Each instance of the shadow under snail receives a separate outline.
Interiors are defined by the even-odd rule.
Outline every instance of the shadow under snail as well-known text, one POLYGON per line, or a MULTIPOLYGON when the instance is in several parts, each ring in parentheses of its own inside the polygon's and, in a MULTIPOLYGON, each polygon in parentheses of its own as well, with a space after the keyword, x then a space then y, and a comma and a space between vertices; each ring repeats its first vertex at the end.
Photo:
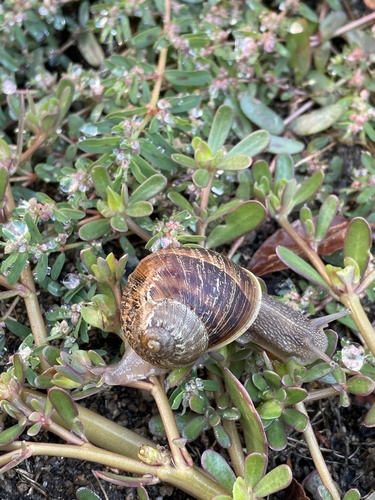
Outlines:
POLYGON ((258 279, 249 271, 237 265, 219 253, 201 248, 180 247, 161 250, 144 258, 129 277, 123 294, 121 314, 122 328, 129 346, 123 359, 111 373, 104 377, 104 381, 110 383, 113 379, 118 383, 145 378, 172 368, 191 365, 205 352, 217 349, 244 335, 245 340, 256 344, 285 361, 293 357, 305 365, 319 359, 333 365, 333 361, 325 354, 329 342, 323 330, 330 322, 348 313, 344 311, 323 317, 308 319, 295 310, 262 292, 258 279))

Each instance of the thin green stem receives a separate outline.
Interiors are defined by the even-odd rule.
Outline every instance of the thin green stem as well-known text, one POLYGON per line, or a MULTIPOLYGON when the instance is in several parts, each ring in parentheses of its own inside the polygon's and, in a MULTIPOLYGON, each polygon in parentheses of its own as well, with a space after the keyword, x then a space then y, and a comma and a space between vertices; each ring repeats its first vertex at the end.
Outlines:
POLYGON ((322 400, 323 399, 331 398, 337 396, 341 393, 332 387, 327 387, 327 388, 310 391, 307 396, 304 400, 304 403, 322 400))
MULTIPOLYGON (((83 423, 86 437, 92 445, 92 449, 85 446, 85 450, 91 450, 92 461, 138 474, 150 473, 156 476, 161 480, 177 487, 186 492, 195 498, 205 500, 211 499, 220 494, 229 494, 225 490, 203 471, 198 467, 187 467, 185 461, 183 469, 177 468, 177 464, 159 467, 146 465, 138 459, 139 448, 144 445, 156 448, 156 444, 152 441, 98 414, 77 404, 78 417, 83 423), (128 458, 132 462, 119 461, 128 458), (113 463, 111 457, 116 458, 113 463), (102 459, 109 460, 103 463, 102 459)), ((45 396, 36 391, 23 388, 22 395, 27 404, 33 399, 37 399, 41 404, 45 404, 45 396)), ((74 450, 79 450, 82 446, 73 446, 69 448, 62 448, 56 456, 69 456, 90 460, 88 453, 83 456, 77 455, 74 450), (64 454, 64 450, 69 451, 70 455, 64 454)), ((67 424, 54 412, 51 418, 57 423, 67 429, 67 424)), ((159 388, 156 392, 160 395, 159 403, 162 399, 164 405, 167 398, 158 380, 159 388)), ((54 444, 39 454, 53 455, 47 451, 56 448, 54 444)), ((167 425, 176 425, 172 413, 172 420, 166 419, 167 425)), ((11 448, 1 446, 0 450, 18 449, 17 447, 11 448)), ((172 456, 174 463, 176 458, 172 456)), ((168 431, 172 430, 168 426, 168 431)))
POLYGON ((364 339, 373 356, 375 356, 375 333, 373 328, 363 308, 358 295, 354 292, 350 293, 344 293, 340 296, 340 300, 342 304, 346 306, 351 312, 351 316, 364 339))
MULTIPOLYGON (((27 289, 28 293, 24 297, 25 304, 35 344, 38 347, 46 344, 47 332, 38 299, 33 276, 30 266, 26 265, 20 276, 20 284, 27 289)), ((5 195, 4 212, 6 219, 10 218, 15 207, 15 203, 10 185, 8 182, 5 195)), ((48 368, 48 366, 40 355, 40 362, 42 371, 48 368)))
MULTIPOLYGON (((150 101, 147 106, 148 107, 148 111, 133 138, 137 138, 145 128, 152 118, 157 107, 157 103, 160 97, 161 88, 164 77, 164 73, 167 61, 168 49, 169 48, 165 47, 160 50, 159 55, 158 63, 155 76, 155 82, 151 96, 150 101)), ((170 23, 171 17, 171 4, 170 0, 164 0, 164 17, 163 21, 164 27, 164 32, 167 32, 170 23)))
MULTIPOLYGON (((139 448, 143 445, 151 446, 157 448, 154 442, 96 413, 76 403, 78 411, 78 418, 82 421, 84 428, 86 437, 90 443, 107 450, 116 453, 124 454, 129 457, 136 459, 138 455, 139 448)), ((24 388, 22 391, 22 396, 26 404, 30 404, 31 399, 37 399, 43 407, 45 404, 46 396, 34 390, 24 388)), ((55 411, 52 416, 53 421, 65 428, 69 430, 67 425, 55 411)))
MULTIPOLYGON (((201 201, 200 206, 200 214, 207 209, 212 186, 215 178, 215 170, 214 170, 210 172, 210 176, 209 181, 207 185, 202 191, 201 201)), ((201 236, 205 236, 207 225, 206 221, 205 221, 201 219, 198 221, 197 234, 201 236)))
MULTIPOLYGON (((81 446, 64 444, 34 443, 26 442, 27 452, 27 456, 34 456, 41 455, 71 458, 98 463, 108 467, 114 468, 141 476, 149 474, 178 488, 184 491, 198 500, 210 500, 219 494, 223 495, 229 493, 202 471, 197 468, 191 468, 183 471, 176 469, 173 465, 168 463, 160 466, 149 465, 137 460, 132 459, 118 454, 103 450, 90 444, 85 444, 81 446)), ((1 450, 11 452, 0 457, 0 466, 5 465, 16 458, 14 454, 18 451, 21 456, 25 454, 22 448, 23 443, 18 441, 11 444, 0 447, 1 450)))
POLYGON ((356 289, 356 294, 359 296, 361 296, 366 290, 375 280, 375 270, 373 270, 366 276, 365 276, 361 283, 360 283, 356 289))
MULTIPOLYGON (((150 474, 155 475, 157 468, 143 463, 141 461, 130 458, 111 452, 107 450, 103 450, 91 444, 86 443, 80 446, 72 444, 40 443, 27 442, 26 446, 33 456, 40 455, 55 456, 79 459, 83 461, 89 461, 101 464, 110 467, 136 474, 150 474)), ((1 447, 2 450, 14 450, 21 449, 21 442, 14 442, 13 445, 1 447)), ((0 465, 5 465, 6 455, 0 456, 0 465)))
MULTIPOLYGON (((308 424, 306 429, 303 433, 310 452, 312 458, 314 462, 316 468, 324 486, 328 489, 333 499, 334 500, 340 500, 340 495, 335 485, 331 475, 328 469, 311 425, 310 420, 308 420, 308 424)), ((308 415, 304 404, 301 402, 295 405, 296 409, 308 417, 308 415)))
MULTIPOLYGON (((239 435, 236 422, 227 420, 223 420, 222 424, 224 429, 228 434, 230 438, 231 442, 231 446, 227 450, 230 456, 232 466, 237 476, 245 477, 245 458, 242 444, 239 435)), ((225 388, 223 384, 222 378, 221 378, 210 371, 209 375, 210 379, 215 381, 219 386, 218 390, 214 393, 216 402, 220 396, 225 393, 225 388)))
POLYGON ((154 376, 149 378, 153 385, 151 393, 154 398, 158 408, 167 436, 174 463, 177 469, 182 470, 190 469, 193 465, 192 459, 184 446, 180 446, 177 441, 181 439, 176 422, 167 397, 158 377, 154 376))
POLYGON ((127 217, 126 220, 127 225, 130 231, 140 237, 141 239, 145 241, 149 241, 151 237, 149 233, 143 229, 137 224, 129 217, 127 217))
POLYGON ((40 133, 36 138, 36 139, 32 145, 22 154, 19 160, 19 165, 21 165, 27 161, 46 141, 48 137, 49 136, 45 133, 40 133))

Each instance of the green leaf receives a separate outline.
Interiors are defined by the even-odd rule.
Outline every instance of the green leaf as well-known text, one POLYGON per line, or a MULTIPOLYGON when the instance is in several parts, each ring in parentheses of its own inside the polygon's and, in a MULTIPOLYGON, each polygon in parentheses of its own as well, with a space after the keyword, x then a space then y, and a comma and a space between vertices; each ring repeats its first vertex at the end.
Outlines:
POLYGON ((286 154, 282 154, 277 157, 276 162, 274 182, 276 186, 281 180, 289 181, 294 178, 294 164, 293 160, 291 156, 286 154))
POLYGON ((272 420, 280 417, 283 411, 283 404, 276 400, 270 400, 263 403, 259 406, 258 406, 257 410, 260 416, 263 420, 272 420))
POLYGON ((226 156, 228 158, 238 154, 244 154, 250 156, 255 156, 266 150, 269 145, 270 141, 270 135, 267 131, 263 130, 259 130, 252 133, 243 139, 230 150, 226 156))
POLYGON ((224 368, 224 376, 227 392, 230 394, 233 405, 239 409, 241 413, 241 423, 243 428, 246 445, 248 453, 257 452, 266 455, 267 453, 267 444, 265 435, 263 425, 250 397, 246 390, 234 375, 226 368, 224 368))
POLYGON ((1 432, 0 433, 0 444, 1 446, 9 444, 16 440, 21 434, 23 431, 25 426, 24 426, 17 424, 15 425, 10 427, 1 432))
POLYGON ((329 286, 316 270, 309 264, 304 260, 289 249, 285 247, 279 246, 276 248, 276 252, 281 261, 288 267, 297 273, 326 290, 329 290, 329 286))
POLYGON ((75 433, 79 436, 83 436, 84 434, 82 422, 79 420, 78 416, 79 414, 76 405, 71 397, 68 392, 63 389, 59 388, 53 388, 48 391, 48 397, 58 414, 68 426, 69 430, 75 433))
POLYGON ((335 31, 349 21, 343 9, 338 11, 336 10, 328 13, 322 20, 319 27, 321 35, 324 40, 331 38, 335 31))
POLYGON ((283 419, 286 424, 292 427, 298 432, 302 432, 306 430, 308 423, 308 417, 294 408, 286 408, 283 412, 283 419))
POLYGON ((260 101, 255 98, 251 95, 245 95, 240 100, 240 105, 243 112, 247 117, 251 121, 260 128, 265 130, 274 135, 280 135, 284 130, 284 123, 281 117, 260 101))
POLYGON ((229 157, 228 159, 227 155, 216 167, 218 170, 233 171, 239 170, 243 170, 247 168, 251 165, 251 158, 246 155, 239 154, 229 157))
POLYGON ((334 195, 329 195, 324 201, 320 208, 318 216, 316 221, 315 240, 317 242, 321 242, 326 235, 337 212, 340 203, 338 198, 334 195))
POLYGON ((192 179, 195 185, 200 188, 204 188, 209 184, 211 175, 209 171, 205 169, 197 169, 193 174, 192 179))
POLYGON ((26 253, 18 253, 15 262, 14 262, 8 275, 7 276, 7 281, 9 284, 13 284, 17 282, 21 274, 28 262, 29 254, 25 252, 26 253))
POLYGON ((138 48, 144 48, 149 47, 157 41, 161 34, 161 27, 154 27, 147 30, 142 30, 140 33, 133 37, 131 44, 132 45, 138 48))
POLYGON ((172 159, 172 158, 163 152, 163 148, 154 144, 150 140, 142 139, 140 142, 140 150, 143 157, 150 162, 153 166, 162 170, 172 170, 176 168, 177 164, 172 159))
POLYGON ((267 427, 266 432, 269 447, 274 450, 277 451, 283 450, 286 446, 287 442, 287 437, 285 428, 283 424, 280 420, 273 420, 271 424, 267 427))
POLYGON ((324 175, 322 171, 317 171, 301 184, 298 189, 294 199, 294 206, 295 206, 304 202, 316 194, 322 184, 324 179, 324 175))
POLYGON ((236 199, 221 205, 207 218, 207 222, 212 222, 212 221, 225 216, 226 215, 239 207, 243 202, 240 200, 236 199))
POLYGON ((201 96, 192 94, 193 95, 188 95, 169 98, 168 100, 170 104, 170 109, 171 113, 176 115, 188 112, 192 109, 199 107, 201 100, 201 96))
POLYGON ((256 497, 260 498, 265 497, 283 489, 287 487, 291 482, 293 477, 291 470, 288 465, 284 464, 277 467, 272 470, 263 478, 261 480, 254 489, 254 493, 256 497))
POLYGON ((24 221, 27 225, 29 232, 31 236, 31 240, 33 243, 42 244, 43 240, 38 228, 32 217, 29 212, 27 212, 24 217, 24 221))
POLYGON ((207 239, 207 248, 213 248, 223 244, 224 243, 232 241, 241 236, 249 232, 262 223, 266 215, 265 207, 260 203, 256 201, 248 201, 242 203, 239 207, 227 215, 225 219, 225 224, 217 226, 212 230, 207 239))
POLYGON ((225 142, 229 133, 231 126, 233 114, 232 110, 229 106, 223 105, 218 108, 215 114, 209 135, 208 140, 208 145, 214 155, 221 149, 225 142))
POLYGON ((275 154, 285 154, 289 155, 296 154, 301 152, 305 149, 305 145, 303 142, 288 138, 270 135, 270 139, 268 147, 266 148, 268 152, 275 154))
MULTIPOLYGON (((120 214, 124 212, 125 208, 125 207, 122 196, 116 192, 110 187, 108 185, 107 190, 107 201, 108 207, 110 211, 111 212, 115 214, 120 214)), ((100 209, 99 206, 99 201, 98 204, 98 209, 100 209)))
POLYGON ((0 47, 0 58, 1 64, 4 68, 12 73, 17 72, 18 72, 18 64, 17 60, 12 57, 3 47, 0 47))
POLYGON ((203 416, 199 416, 194 418, 183 427, 182 434, 187 439, 190 441, 197 439, 204 429, 207 428, 207 422, 205 417, 203 416))
POLYGON ((192 158, 182 154, 174 154, 171 156, 173 160, 174 161, 179 164, 185 167, 190 168, 196 169, 198 166, 195 160, 195 159, 192 158))
POLYGON ((212 450, 205 450, 202 455, 201 460, 201 464, 204 470, 214 477, 218 483, 222 486, 231 494, 233 487, 236 477, 233 471, 230 467, 225 459, 218 453, 212 450))
MULTIPOLYGON (((8 181, 8 171, 5 167, 0 167, 0 203, 3 201, 8 181)), ((0 138, 0 163, 2 159, 1 151, 2 147, 1 141, 2 142, 0 138)))
MULTIPOLYGON (((356 489, 352 489, 345 493, 344 497, 343 495, 343 500, 360 500, 360 492, 356 489)), ((370 498, 368 499, 370 500, 370 498)))
POLYGON ((101 500, 101 497, 94 492, 88 488, 84 487, 81 487, 77 489, 75 495, 76 493, 77 500, 101 500))
POLYGON ((320 71, 312 70, 307 76, 308 83, 310 92, 313 100, 322 106, 330 105, 335 103, 338 99, 338 95, 336 91, 336 85, 335 80, 330 78, 320 71))
POLYGON ((9 330, 16 335, 21 338, 24 339, 31 333, 31 329, 28 327, 12 319, 8 319, 4 322, 9 330))
POLYGON ((127 209, 126 212, 129 217, 145 217, 151 215, 153 211, 153 206, 149 201, 145 201, 141 200, 130 204, 127 209))
POLYGON ((164 70, 164 76, 168 82, 175 86, 198 87, 202 87, 211 83, 211 75, 208 71, 204 70, 189 71, 175 70, 164 70))
POLYGON ((99 138, 91 138, 83 140, 77 143, 79 148, 86 153, 101 154, 105 153, 110 152, 112 153, 114 149, 118 148, 119 144, 119 137, 101 137, 99 138))
MULTIPOLYGON (((115 231, 122 232, 127 232, 128 230, 128 226, 126 218, 124 215, 115 215, 110 218, 110 224, 111 228, 115 231)), ((152 211, 152 206, 151 209, 152 211)))
POLYGON ((358 265, 360 270, 361 276, 363 276, 367 268, 370 256, 371 243, 372 239, 371 234, 371 228, 365 219, 357 217, 350 222, 345 236, 344 245, 344 257, 349 257, 355 261, 358 265))
POLYGON ((113 188, 112 182, 108 173, 108 171, 105 167, 101 166, 95 166, 91 172, 95 188, 99 195, 102 200, 107 200, 107 187, 113 188))
POLYGON ((110 224, 109 220, 105 219, 98 219, 100 220, 91 221, 83 225, 79 230, 79 237, 83 240, 88 241, 96 239, 101 237, 110 230, 110 224))
POLYGON ((66 78, 62 78, 59 83, 56 92, 56 96, 59 101, 59 107, 58 105, 59 112, 57 124, 58 125, 60 124, 67 113, 73 101, 75 89, 74 84, 70 79, 66 78))
POLYGON ((347 391, 353 394, 358 395, 366 396, 372 393, 375 388, 375 382, 370 378, 363 375, 355 375, 347 380, 346 385, 347 391))
POLYGON ((152 198, 158 194, 163 191, 167 184, 167 180, 165 176, 161 174, 155 174, 142 183, 139 187, 134 190, 129 199, 129 205, 139 201, 146 201, 152 198))
POLYGON ((370 408, 365 417, 364 421, 364 425, 367 427, 375 427, 375 402, 370 408))
POLYGON ((47 275, 48 263, 48 255, 44 253, 43 253, 40 258, 34 272, 36 273, 37 281, 41 284, 47 275))
POLYGON ((190 214, 194 214, 194 210, 193 207, 185 197, 179 193, 175 191, 170 191, 167 196, 173 203, 183 210, 187 210, 190 214))
POLYGON ((245 464, 245 480, 247 487, 253 490, 257 483, 261 480, 265 473, 267 468, 267 455, 259 453, 252 453, 246 457, 245 464))
POLYGON ((88 64, 96 68, 100 66, 104 60, 105 56, 104 52, 95 35, 93 31, 89 30, 84 30, 77 33, 77 44, 79 52, 88 64))
POLYGON ((295 72, 296 82, 300 83, 302 79, 310 69, 311 61, 310 31, 309 24, 306 19, 298 19, 294 18, 289 27, 286 39, 286 45, 290 55, 289 60, 290 65, 295 72))
POLYGON ((336 103, 305 114, 298 117, 291 123, 291 130, 298 135, 304 136, 308 135, 317 134, 329 128, 337 122, 345 110, 345 105, 341 102, 336 103))

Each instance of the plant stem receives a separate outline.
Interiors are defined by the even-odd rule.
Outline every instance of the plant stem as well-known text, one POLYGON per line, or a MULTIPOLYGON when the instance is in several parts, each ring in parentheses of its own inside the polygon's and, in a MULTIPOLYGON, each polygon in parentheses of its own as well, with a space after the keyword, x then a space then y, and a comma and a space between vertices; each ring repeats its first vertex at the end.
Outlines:
MULTIPOLYGON (((200 206, 200 214, 207 209, 211 190, 213 182, 215 178, 215 171, 214 169, 211 173, 210 171, 210 176, 209 181, 206 187, 202 190, 202 194, 200 206)), ((205 236, 206 229, 207 225, 206 221, 204 221, 200 219, 198 222, 197 234, 201 236, 205 236)))
POLYGON ((373 356, 375 356, 375 333, 373 328, 363 308, 358 295, 354 292, 350 293, 345 293, 341 294, 340 299, 341 303, 347 307, 351 311, 351 315, 358 329, 362 335, 365 341, 373 356))
POLYGON ((352 30, 357 29, 361 26, 375 20, 375 12, 351 22, 337 29, 331 36, 331 38, 334 38, 339 36, 352 30))
POLYGON ((311 390, 305 399, 304 398, 304 403, 310 402, 317 401, 322 399, 331 398, 335 396, 339 396, 340 392, 339 392, 335 389, 332 387, 328 387, 326 388, 320 389, 312 391, 311 390))
POLYGON ((190 469, 193 465, 192 459, 185 447, 181 447, 177 443, 181 438, 176 422, 167 397, 158 377, 154 376, 149 378, 153 384, 153 388, 151 389, 151 393, 154 398, 160 413, 167 436, 174 463, 177 469, 182 470, 190 469))
POLYGON ((334 483, 323 456, 321 452, 312 427, 304 404, 301 402, 295 405, 296 409, 308 417, 308 424, 306 429, 303 433, 311 455, 315 465, 323 484, 328 490, 331 495, 333 500, 340 500, 340 496, 334 483))
POLYGON ((19 165, 21 165, 26 161, 44 144, 48 137, 46 133, 41 132, 36 138, 35 142, 22 154, 19 160, 19 165))
POLYGON ((126 223, 130 231, 138 236, 143 240, 145 241, 149 241, 151 237, 149 233, 143 229, 137 224, 129 217, 126 217, 126 223))
MULTIPOLYGON (((40 443, 27 442, 26 446, 30 450, 32 455, 41 455, 65 457, 94 462, 110 467, 137 474, 155 474, 157 468, 143 463, 143 462, 114 453, 107 450, 103 450, 91 444, 86 443, 80 446, 72 444, 40 443)), ((2 450, 16 450, 21 448, 21 443, 16 441, 11 445, 1 447, 2 450)), ((0 465, 7 464, 6 455, 0 456, 0 465)))
MULTIPOLYGON (((86 438, 93 444, 104 449, 117 453, 124 454, 129 457, 136 459, 138 455, 139 448, 143 445, 151 446, 157 448, 154 442, 96 413, 76 403, 78 411, 78 417, 83 423, 86 438)), ((31 399, 37 399, 41 405, 45 405, 46 396, 34 390, 24 388, 22 391, 22 396, 26 404, 30 404, 31 399)), ((55 411, 52 416, 53 421, 65 428, 69 429, 67 425, 55 411)))
MULTIPOLYGON (((291 237, 311 262, 319 273, 327 283, 331 290, 332 287, 330 279, 326 271, 324 263, 319 256, 295 230, 285 216, 279 214, 276 218, 281 227, 285 230, 287 234, 291 237)), ((339 298, 332 292, 333 297, 337 299, 339 298)))
MULTIPOLYGON (((20 284, 26 288, 28 292, 24 299, 29 321, 35 344, 38 347, 46 344, 47 332, 39 304, 33 276, 30 265, 26 265, 20 276, 20 284)), ((5 217, 6 219, 10 218, 15 207, 15 204, 10 185, 8 182, 5 195, 4 210, 5 217)), ((39 357, 42 371, 43 371, 49 367, 45 362, 42 356, 39 357)))
MULTIPOLYGON (((151 96, 150 101, 147 106, 148 107, 148 111, 133 138, 137 138, 145 128, 153 116, 154 112, 157 108, 157 103, 159 99, 160 95, 161 88, 164 76, 164 73, 167 61, 168 48, 166 47, 160 49, 158 63, 155 76, 155 84, 153 88, 151 96)), ((164 20, 163 18, 164 32, 167 31, 170 23, 171 7, 170 0, 164 0, 164 20)))
MULTIPOLYGON (((78 417, 83 423, 86 437, 92 444, 92 453, 95 449, 97 454, 91 455, 94 461, 112 467, 119 467, 118 455, 125 455, 131 462, 121 462, 124 466, 128 464, 132 467, 138 461, 137 470, 139 474, 151 473, 160 479, 185 491, 195 498, 204 500, 213 499, 216 495, 229 493, 198 467, 186 467, 186 461, 183 470, 170 466, 149 466, 137 459, 139 448, 144 445, 157 449, 154 442, 127 429, 88 409, 77 404, 78 417), (108 457, 116 456, 116 463, 102 461, 106 453, 108 457)), ((73 446, 69 449, 64 447, 58 453, 52 453, 56 445, 52 444, 48 450, 44 449, 42 454, 80 458, 75 452, 82 447, 73 446), (69 451, 70 455, 63 454, 64 449, 69 451)), ((46 396, 36 391, 29 389, 23 389, 22 394, 24 400, 28 405, 31 399, 37 399, 41 404, 45 404, 46 396)), ((55 411, 51 418, 57 423, 67 429, 67 425, 55 411)), ((4 451, 18 448, 11 448, 11 444, 6 447, 0 447, 4 451)), ((132 473, 133 469, 125 468, 121 469, 132 473)), ((83 459, 90 460, 87 453, 83 459)), ((172 414, 173 423, 175 424, 174 419, 172 414)), ((159 386, 162 392, 160 381, 159 386)), ((164 392, 165 401, 167 399, 164 392)))
MULTIPOLYGON (((223 420, 222 423, 223 427, 228 434, 230 438, 231 442, 231 446, 227 449, 230 456, 232 466, 237 476, 245 477, 245 460, 243 448, 239 435, 237 428, 236 422, 231 421, 227 420, 223 420)), ((209 375, 210 379, 216 382, 219 386, 218 390, 214 392, 215 400, 217 402, 220 396, 225 393, 225 388, 223 382, 221 378, 215 374, 210 372, 209 375)))

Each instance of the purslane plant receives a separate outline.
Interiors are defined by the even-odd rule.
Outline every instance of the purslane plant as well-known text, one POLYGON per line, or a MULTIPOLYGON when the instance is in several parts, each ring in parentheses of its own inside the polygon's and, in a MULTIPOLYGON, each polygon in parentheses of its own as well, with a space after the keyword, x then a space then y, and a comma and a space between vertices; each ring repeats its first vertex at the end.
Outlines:
MULTIPOLYGON (((322 483, 318 493, 325 498, 341 498, 317 443, 304 403, 338 395, 341 406, 349 405, 349 393, 365 396, 374 391, 374 332, 360 299, 374 294, 370 225, 364 218, 370 214, 371 181, 356 198, 357 216, 352 218, 348 202, 341 254, 324 263, 319 250, 340 208, 340 193, 329 194, 326 175, 306 156, 309 177, 295 165, 304 165, 304 156, 328 146, 338 133, 346 143, 354 138, 365 147, 374 140, 372 94, 371 44, 370 33, 363 29, 374 15, 350 24, 338 2, 326 2, 331 9, 318 15, 301 2, 282 2, 272 11, 259 2, 231 6, 230 20, 227 5, 151 3, 129 4, 114 0, 99 5, 84 1, 67 12, 63 5, 47 7, 37 0, 23 8, 6 0, 1 9, 1 91, 5 102, 0 118, 4 132, 0 142, 0 191, 4 216, 1 228, 3 255, 0 271, 1 297, 7 305, 3 326, 22 337, 22 344, 0 379, 1 408, 10 423, 0 435, 2 472, 33 455, 56 455, 92 461, 119 470, 120 474, 103 471, 96 476, 119 485, 136 487, 145 498, 145 486, 164 481, 197 498, 262 498, 288 486, 293 473, 284 463, 266 473, 270 450, 285 449, 290 432, 303 432, 322 483), (280 260, 315 291, 307 306, 310 314, 324 307, 336 310, 340 302, 351 311, 351 317, 341 320, 363 340, 363 347, 344 341, 337 352, 335 334, 329 333, 329 351, 338 365, 333 369, 320 361, 304 367, 292 360, 284 364, 254 351, 254 346, 234 343, 202 359, 199 367, 172 371, 164 380, 156 375, 131 385, 151 393, 161 415, 150 422, 150 431, 169 443, 166 450, 81 406, 78 400, 103 390, 102 371, 113 362, 105 352, 88 348, 92 333, 121 335, 119 312, 126 265, 132 268, 145 247, 153 251, 172 245, 200 244, 208 248, 219 248, 238 260, 243 237, 272 217, 294 243, 275 250, 280 260), (188 444, 204 432, 212 433, 218 447, 204 451, 200 464, 192 462, 188 444), (18 323, 12 313, 20 299, 25 303, 29 326, 18 323), (64 444, 32 441, 42 429, 57 435, 64 444), (69 59, 69 47, 75 42, 87 68, 69 59), (346 37, 342 53, 338 56, 334 43, 336 36, 346 37), (43 318, 41 292, 52 305, 43 318), (288 103, 288 112, 276 113, 274 103, 288 103), (69 36, 65 44, 56 44, 66 25, 69 36), (297 232, 290 219, 298 217, 303 232, 297 232), (61 78, 50 68, 59 64, 61 78)), ((374 159, 366 153, 361 159, 370 177, 374 159)), ((364 419, 367 426, 375 426, 373 407, 364 419)), ((358 490, 349 490, 344 498, 359 498, 358 490)), ((353 191, 345 193, 344 204, 353 191)))

